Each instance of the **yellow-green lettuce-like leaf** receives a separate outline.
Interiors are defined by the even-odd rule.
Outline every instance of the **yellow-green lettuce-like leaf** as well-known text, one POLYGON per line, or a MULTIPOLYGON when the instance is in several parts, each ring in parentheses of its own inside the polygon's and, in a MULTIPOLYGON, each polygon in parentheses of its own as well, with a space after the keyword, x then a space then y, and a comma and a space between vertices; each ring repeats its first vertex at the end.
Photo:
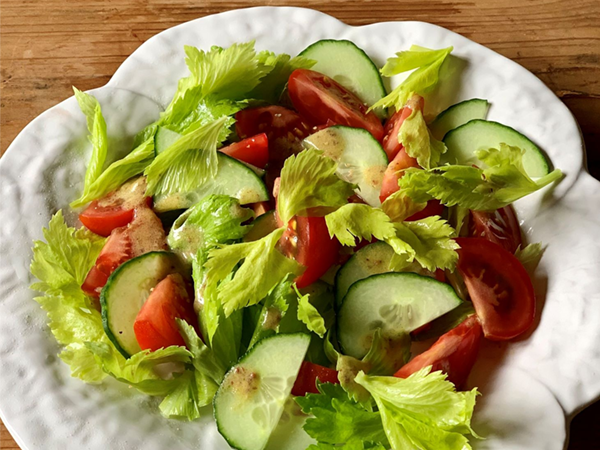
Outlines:
POLYGON ((342 245, 349 246, 353 246, 362 240, 369 241, 374 238, 385 241, 395 236, 395 229, 390 219, 383 210, 371 207, 369 205, 357 203, 351 203, 343 206, 337 210, 325 216, 326 223, 331 237, 336 237, 342 245))
POLYGON ((416 109, 405 119, 400 128, 398 138, 404 147, 408 155, 413 158, 417 159, 418 164, 425 169, 429 169, 438 165, 441 155, 445 153, 447 149, 444 143, 434 138, 426 124, 421 111, 416 109))

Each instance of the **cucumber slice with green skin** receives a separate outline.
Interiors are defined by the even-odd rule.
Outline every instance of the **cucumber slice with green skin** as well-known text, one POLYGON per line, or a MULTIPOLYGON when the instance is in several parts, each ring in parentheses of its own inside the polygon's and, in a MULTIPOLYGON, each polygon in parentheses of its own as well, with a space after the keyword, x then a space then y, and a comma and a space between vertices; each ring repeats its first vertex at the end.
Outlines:
POLYGON ((165 252, 151 252, 139 256, 124 263, 113 272, 101 292, 100 298, 103 326, 108 337, 119 351, 127 358, 141 350, 136 338, 133 327, 136 317, 155 286, 168 275, 179 271, 177 259, 173 253, 165 252))
POLYGON ((487 100, 481 99, 469 99, 451 106, 439 114, 431 123, 429 127, 434 137, 441 140, 448 132, 472 120, 479 119, 486 119, 490 104, 487 100))
POLYGON ((389 160, 379 142, 367 131, 363 129, 343 126, 332 126, 307 137, 304 141, 305 146, 309 148, 316 148, 323 151, 325 155, 338 163, 337 175, 342 179, 358 186, 355 192, 370 205, 376 207, 381 205, 379 198, 383 176, 389 160))
POLYGON ((338 339, 345 354, 361 359, 366 355, 370 348, 376 329, 380 328, 383 336, 393 337, 403 333, 408 333, 458 307, 463 302, 450 286, 432 278, 412 273, 386 273, 368 277, 353 284, 346 295, 338 314, 338 339))
POLYGON ((526 172, 532 178, 542 177, 550 172, 550 165, 541 149, 528 138, 512 128, 496 122, 476 119, 460 126, 447 133, 443 140, 449 150, 442 157, 441 163, 468 165, 475 164, 481 167, 482 163, 475 157, 475 152, 480 149, 497 148, 502 143, 518 147, 525 151, 523 158, 523 165, 526 172))
POLYGON ((277 222, 274 209, 263 214, 254 220, 251 230, 244 236, 243 241, 246 242, 250 242, 258 240, 266 236, 276 229, 278 228, 277 222))
MULTIPOLYGON (((387 95, 379 70, 366 53, 352 42, 347 40, 320 40, 306 48, 299 55, 317 62, 311 69, 328 76, 355 94, 365 103, 370 106, 387 95)), ((386 112, 382 107, 374 110, 378 117, 383 119, 387 116, 386 112)))
POLYGON ((390 272, 389 265, 392 257, 395 253, 391 246, 383 242, 375 242, 364 247, 357 251, 340 269, 336 274, 335 285, 336 309, 340 307, 345 296, 352 285, 358 281, 373 275, 390 272))
POLYGON ((214 414, 218 429, 231 447, 241 450, 263 450, 280 419, 310 342, 310 335, 297 333, 299 334, 279 334, 264 339, 253 346, 225 376, 214 398, 214 414))
POLYGON ((182 135, 165 127, 161 127, 159 126, 156 133, 154 138, 155 142, 155 154, 157 155, 169 147, 182 136, 182 135))
POLYGON ((261 178, 248 167, 242 163, 220 152, 216 154, 218 159, 218 171, 215 178, 207 181, 193 191, 154 196, 154 210, 160 213, 177 209, 186 209, 192 206, 205 197, 211 194, 222 194, 237 198, 241 205, 269 200, 267 189, 261 178))

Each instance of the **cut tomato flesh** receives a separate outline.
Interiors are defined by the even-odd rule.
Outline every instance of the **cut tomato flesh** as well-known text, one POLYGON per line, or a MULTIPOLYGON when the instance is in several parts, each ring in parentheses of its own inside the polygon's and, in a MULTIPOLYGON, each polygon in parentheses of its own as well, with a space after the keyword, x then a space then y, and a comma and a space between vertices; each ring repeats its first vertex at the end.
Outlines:
POLYGON ((322 383, 330 383, 339 384, 338 373, 336 370, 332 369, 306 361, 304 361, 301 366, 300 370, 293 387, 292 391, 292 395, 297 396, 304 396, 309 393, 319 394, 317 387, 317 379, 322 383))
POLYGON ((134 208, 124 209, 120 206, 111 206, 105 207, 99 206, 98 201, 94 201, 78 216, 83 225, 95 234, 106 237, 116 228, 122 227, 130 223, 134 217, 134 208))
POLYGON ((262 169, 266 168, 269 158, 269 154, 268 139, 266 133, 261 133, 251 137, 247 138, 220 149, 221 152, 238 160, 262 169))
POLYGON ((462 386, 466 380, 476 360, 482 334, 482 328, 476 316, 472 315, 455 328, 441 336, 429 349, 414 358, 395 373, 395 377, 405 378, 427 366, 432 366, 432 371, 440 370, 448 375, 448 379, 458 387, 462 386))

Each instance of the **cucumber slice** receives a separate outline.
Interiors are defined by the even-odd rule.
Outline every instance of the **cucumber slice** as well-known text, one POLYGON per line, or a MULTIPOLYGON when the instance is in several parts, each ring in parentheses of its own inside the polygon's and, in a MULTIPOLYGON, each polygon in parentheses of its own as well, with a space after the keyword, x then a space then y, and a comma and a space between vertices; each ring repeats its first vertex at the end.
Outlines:
POLYGON ((345 354, 361 359, 366 355, 370 348, 375 330, 380 328, 384 336, 393 336, 410 332, 446 313, 460 305, 462 301, 450 286, 432 278, 412 273, 387 273, 371 276, 353 284, 346 295, 338 314, 338 339, 345 354))
POLYGON ((258 240, 266 236, 276 229, 278 228, 274 209, 263 214, 254 220, 251 230, 244 236, 243 241, 246 242, 250 242, 258 240))
POLYGON ((367 131, 363 129, 341 126, 332 126, 307 137, 304 142, 306 147, 322 150, 324 154, 338 163, 337 175, 342 179, 358 186, 355 192, 370 205, 376 207, 381 205, 379 198, 383 176, 388 164, 387 156, 378 141, 367 131))
MULTIPOLYGON (((364 51, 348 40, 320 40, 306 48, 299 55, 317 61, 311 69, 330 77, 354 93, 365 103, 370 106, 387 95, 380 73, 377 67, 364 51)), ((386 112, 382 107, 374 110, 379 118, 386 118, 386 112)))
POLYGON ((108 337, 119 351, 127 358, 141 351, 134 332, 133 326, 138 313, 154 287, 169 274, 178 272, 178 266, 177 259, 174 254, 167 252, 150 252, 132 259, 124 263, 113 272, 101 292, 100 298, 103 326, 108 337))
POLYGON ((335 296, 336 308, 340 307, 345 296, 352 285, 356 282, 372 275, 390 272, 389 268, 389 264, 392 258, 395 253, 391 246, 383 242, 376 242, 360 249, 344 264, 336 274, 335 283, 335 296))
POLYGON ((170 146, 182 136, 180 134, 165 127, 161 127, 159 126, 156 133, 154 138, 155 142, 155 154, 157 155, 163 151, 170 146))
POLYGON ((487 100, 481 99, 469 99, 451 106, 439 114, 431 123, 429 127, 434 137, 441 140, 448 132, 472 120, 479 119, 486 119, 490 104, 487 100))
POLYGON ((268 193, 264 183, 248 166, 220 152, 216 155, 218 159, 218 171, 215 178, 206 182, 193 191, 154 196, 154 210, 160 213, 177 209, 186 209, 192 206, 203 198, 211 194, 222 194, 237 198, 242 205, 268 200, 268 193))
POLYGON ((502 143, 518 147, 525 151, 523 158, 523 165, 525 170, 530 177, 541 177, 548 174, 550 170, 550 165, 541 149, 528 138, 511 127, 495 122, 476 119, 469 122, 447 133, 443 140, 449 150, 442 157, 442 163, 469 165, 474 164, 481 166, 481 162, 476 157, 474 152, 480 149, 496 148, 502 143))
POLYGON ((286 401, 289 396, 310 342, 310 335, 297 333, 299 334, 279 334, 264 339, 252 347, 225 376, 214 398, 214 414, 218 430, 232 447, 241 450, 261 450, 265 448, 271 434, 279 422, 283 412, 286 401))

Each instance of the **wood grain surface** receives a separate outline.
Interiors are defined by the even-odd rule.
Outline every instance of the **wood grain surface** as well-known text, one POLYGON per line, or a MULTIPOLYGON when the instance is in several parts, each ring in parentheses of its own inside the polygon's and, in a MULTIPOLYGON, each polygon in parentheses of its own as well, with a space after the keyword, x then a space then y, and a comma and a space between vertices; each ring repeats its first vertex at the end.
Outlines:
MULTIPOLYGON (((266 1, 262 3, 247 1, 154 0, 98 0, 94 1, 52 0, 39 1, 23 0, 2 0, 0 7, 1 78, 0 93, 0 155, 5 152, 10 143, 25 125, 43 111, 70 96, 72 84, 84 90, 104 85, 122 62, 144 41, 163 30, 189 20, 211 14, 238 8, 263 5, 280 5, 309 7, 328 13, 351 25, 360 25, 393 20, 420 20, 446 27, 490 48, 519 63, 541 78, 570 108, 582 128, 587 148, 589 170, 596 178, 600 178, 600 2, 596 0, 516 0, 474 1, 452 0, 366 1, 340 0, 266 1)), ((579 414, 571 423, 569 450, 590 450, 600 448, 600 402, 579 414)), ((20 449, 0 423, 0 450, 20 449)))

